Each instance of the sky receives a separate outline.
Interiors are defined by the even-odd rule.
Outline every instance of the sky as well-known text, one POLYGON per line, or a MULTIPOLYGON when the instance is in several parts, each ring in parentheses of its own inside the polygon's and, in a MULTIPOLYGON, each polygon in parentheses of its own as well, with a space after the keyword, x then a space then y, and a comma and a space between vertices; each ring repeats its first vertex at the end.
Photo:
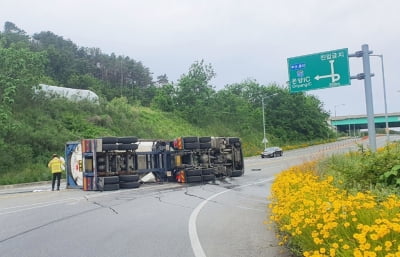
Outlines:
MULTIPOLYGON (((284 87, 289 79, 287 58, 346 48, 351 53, 361 50, 363 44, 367 44, 374 54, 383 55, 384 73, 388 113, 400 112, 400 77, 397 65, 400 60, 400 14, 400 0, 281 0, 277 1, 257 0, 117 0, 110 1, 98 0, 1 0, 0 9, 0 23, 2 27, 6 21, 12 22, 29 35, 43 31, 49 31, 72 41, 80 47, 99 47, 103 53, 127 56, 137 61, 141 61, 153 74, 154 80, 158 75, 166 74, 170 81, 177 82, 182 74, 187 73, 192 63, 202 60, 212 65, 217 75, 211 82, 215 89, 222 89, 225 85, 242 82, 248 79, 254 80, 263 85, 274 83, 284 87)), ((320 99, 325 110, 337 116, 366 114, 364 80, 350 80, 352 85, 308 91, 307 94, 313 95, 320 99)), ((375 75, 372 79, 373 103, 374 113, 384 113, 385 107, 381 57, 370 56, 371 70, 375 75)), ((351 76, 363 72, 362 58, 349 58, 351 76)))

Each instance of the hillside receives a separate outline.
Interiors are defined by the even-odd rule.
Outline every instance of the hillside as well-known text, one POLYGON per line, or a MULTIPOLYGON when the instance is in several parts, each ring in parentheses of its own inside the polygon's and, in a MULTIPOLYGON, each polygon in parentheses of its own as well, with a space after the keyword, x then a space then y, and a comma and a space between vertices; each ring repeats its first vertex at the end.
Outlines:
POLYGON ((246 156, 258 154, 264 148, 262 143, 264 126, 266 137, 272 145, 287 146, 334 137, 326 121, 329 114, 324 112, 321 102, 313 96, 301 93, 291 94, 287 88, 276 84, 263 85, 254 80, 247 80, 226 86, 220 90, 216 90, 210 82, 216 74, 211 64, 207 64, 203 60, 195 61, 176 83, 169 83, 166 73, 153 80, 150 69, 143 66, 141 62, 127 57, 103 54, 100 49, 83 47, 79 47, 72 42, 50 32, 43 32, 30 36, 9 21, 0 36, 0 184, 35 181, 49 178, 46 164, 50 155, 55 152, 62 154, 66 142, 88 138, 107 136, 136 136, 140 138, 153 138, 172 139, 178 136, 234 136, 241 137, 244 144, 244 151, 246 156), (74 102, 54 96, 48 97, 34 92, 40 83, 57 86, 91 90, 101 97, 99 104, 84 101, 74 102))

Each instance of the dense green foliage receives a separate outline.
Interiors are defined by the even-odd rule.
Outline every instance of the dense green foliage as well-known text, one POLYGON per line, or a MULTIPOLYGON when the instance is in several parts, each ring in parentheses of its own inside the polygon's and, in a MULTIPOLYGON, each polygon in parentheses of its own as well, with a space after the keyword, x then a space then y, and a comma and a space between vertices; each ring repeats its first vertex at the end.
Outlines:
POLYGON ((364 191, 368 190, 377 191, 386 191, 385 195, 392 191, 397 192, 400 185, 400 143, 396 142, 379 149, 375 152, 371 152, 368 148, 366 151, 363 147, 360 147, 358 152, 351 152, 345 155, 334 155, 322 161, 321 161, 319 169, 322 175, 331 175, 336 178, 337 185, 336 186, 347 190, 351 192, 364 191))
POLYGON ((218 91, 210 82, 217 75, 211 64, 207 64, 203 60, 194 62, 175 84, 169 82, 166 74, 159 75, 154 82, 149 68, 128 57, 104 54, 97 48, 79 47, 72 42, 50 32, 41 32, 30 37, 11 22, 6 22, 3 32, 0 32, 0 184, 48 179, 49 174, 46 169, 48 158, 53 152, 62 153, 66 142, 75 140, 105 136, 137 136, 141 138, 155 138, 172 139, 178 136, 201 135, 224 136, 238 136, 243 139, 245 155, 257 155, 263 146, 262 98, 265 102, 265 127, 268 140, 273 144, 284 146, 329 138, 333 136, 326 122, 328 114, 323 111, 321 102, 314 97, 302 93, 290 94, 287 88, 275 84, 262 85, 253 80, 249 80, 226 86, 218 91), (50 97, 34 92, 39 83, 82 89, 92 90, 100 96, 100 103, 96 104, 87 101, 73 102, 63 98, 50 97))

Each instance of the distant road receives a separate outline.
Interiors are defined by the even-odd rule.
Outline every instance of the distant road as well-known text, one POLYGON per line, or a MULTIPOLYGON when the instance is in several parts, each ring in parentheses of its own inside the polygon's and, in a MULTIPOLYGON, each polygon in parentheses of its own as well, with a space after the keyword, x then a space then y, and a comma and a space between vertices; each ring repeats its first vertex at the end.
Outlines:
MULTIPOLYGON (((289 256, 285 249, 278 246, 274 231, 264 224, 267 219, 267 198, 275 174, 296 164, 337 152, 344 152, 358 148, 357 144, 365 144, 369 140, 355 141, 354 139, 285 152, 282 157, 262 159, 258 156, 245 159, 246 168, 244 177, 221 180, 214 183, 193 185, 172 183, 145 185, 137 189, 102 192, 96 192, 67 189, 56 192, 49 191, 50 185, 29 186, 0 190, 0 250, 2 256, 13 257, 27 256, 48 257, 52 256, 73 257, 113 257, 133 256, 148 257, 194 257, 212 257, 235 256, 239 257, 278 256, 289 256)), ((384 144, 385 137, 379 137, 377 141, 378 146, 384 144)))

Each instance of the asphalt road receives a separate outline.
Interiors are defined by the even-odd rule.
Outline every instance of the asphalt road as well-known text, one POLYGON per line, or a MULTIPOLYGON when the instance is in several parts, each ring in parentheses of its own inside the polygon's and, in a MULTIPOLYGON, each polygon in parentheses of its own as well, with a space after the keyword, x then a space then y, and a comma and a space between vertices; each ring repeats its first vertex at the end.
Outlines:
MULTIPOLYGON (((296 164, 336 152, 342 152, 357 149, 357 143, 368 143, 365 141, 346 140, 339 142, 286 152, 282 157, 261 159, 259 156, 245 159, 246 168, 244 177, 220 180, 214 183, 193 185, 172 183, 144 185, 137 189, 102 192, 95 192, 72 189, 64 189, 60 191, 50 191, 50 185, 35 185, 0 189, 0 255, 10 257, 30 256, 47 257, 53 256, 68 257, 113 257, 133 256, 150 257, 229 257, 290 256, 284 248, 279 246, 273 228, 265 224, 268 219, 268 196, 274 175, 296 164)), ((384 144, 384 139, 378 139, 378 145, 384 144)))

